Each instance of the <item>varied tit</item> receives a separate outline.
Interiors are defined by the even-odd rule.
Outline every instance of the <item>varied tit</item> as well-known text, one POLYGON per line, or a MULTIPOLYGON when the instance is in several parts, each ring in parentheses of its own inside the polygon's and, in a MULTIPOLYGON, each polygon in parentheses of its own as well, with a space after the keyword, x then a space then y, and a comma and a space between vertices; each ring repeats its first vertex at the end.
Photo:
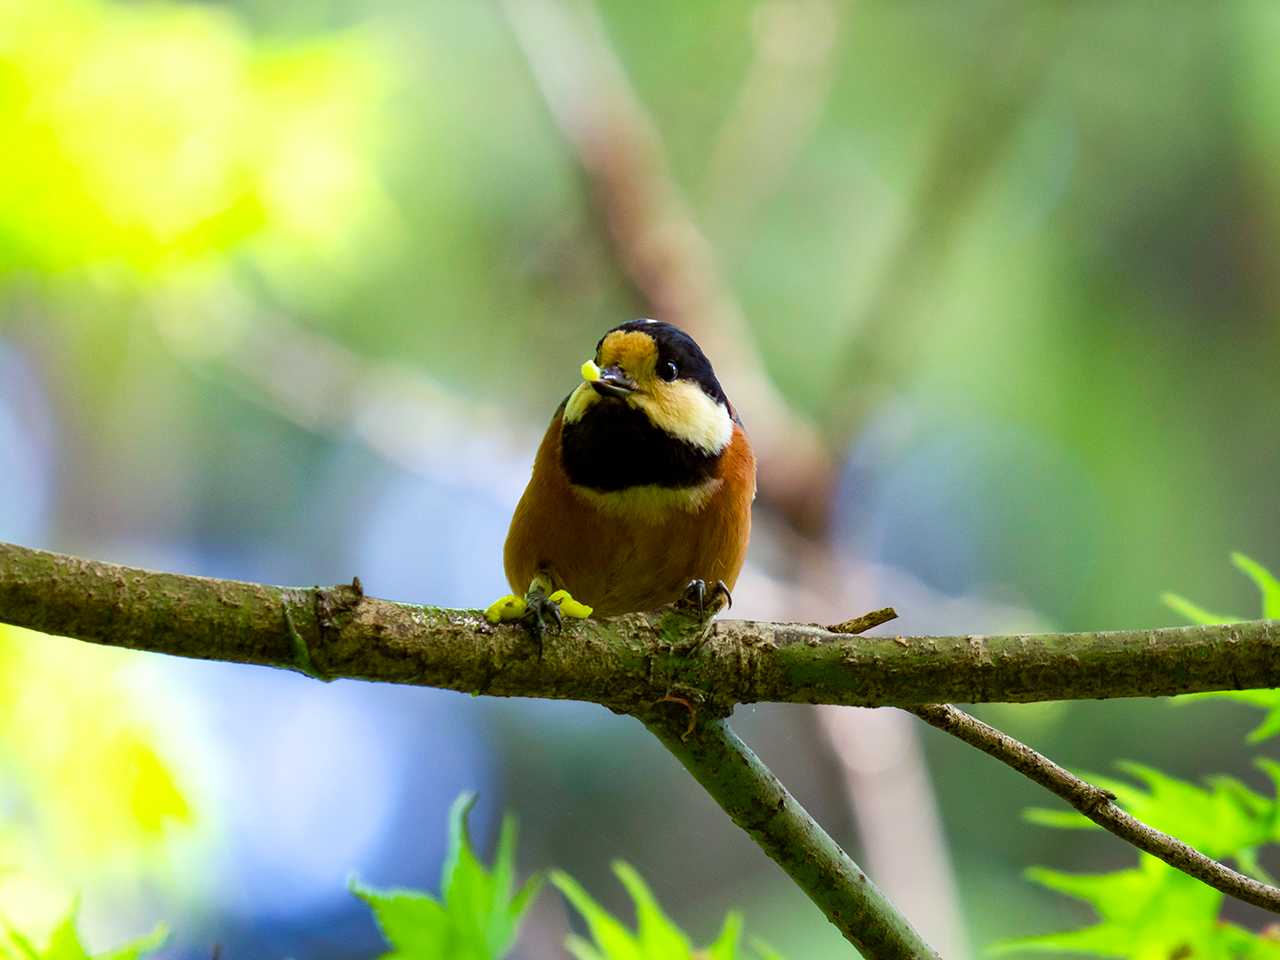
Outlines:
POLYGON ((727 601, 745 559, 756 483, 755 459, 742 426, 702 350, 689 335, 669 323, 640 319, 612 329, 598 342, 594 358, 581 365, 583 380, 558 408, 537 452, 531 478, 513 516, 504 551, 505 572, 513 593, 494 602, 485 613, 490 622, 523 619, 540 628, 544 618, 603 616, 653 609, 680 599, 717 610, 727 601))

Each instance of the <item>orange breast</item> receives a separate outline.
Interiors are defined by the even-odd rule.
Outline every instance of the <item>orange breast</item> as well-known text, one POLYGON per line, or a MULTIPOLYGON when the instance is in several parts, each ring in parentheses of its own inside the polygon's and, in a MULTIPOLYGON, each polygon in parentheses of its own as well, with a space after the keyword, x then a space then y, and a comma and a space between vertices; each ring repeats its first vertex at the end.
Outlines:
POLYGON ((560 467, 559 451, 561 419, 556 415, 536 455, 532 477, 516 509, 504 550, 505 571, 513 592, 523 595, 536 574, 542 571, 601 616, 652 609, 678 599, 691 579, 722 580, 732 589, 744 562, 750 530, 750 512, 755 490, 755 461, 745 434, 736 424, 731 442, 719 461, 714 489, 696 510, 679 506, 629 510, 624 499, 608 507, 571 486, 560 467))

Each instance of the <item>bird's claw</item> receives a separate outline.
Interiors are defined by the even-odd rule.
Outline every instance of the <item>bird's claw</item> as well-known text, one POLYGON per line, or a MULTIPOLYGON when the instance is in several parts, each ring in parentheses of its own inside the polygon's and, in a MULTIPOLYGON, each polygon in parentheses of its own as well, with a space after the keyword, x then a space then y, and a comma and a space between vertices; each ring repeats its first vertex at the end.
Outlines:
POLYGON ((485 610, 485 617, 490 623, 519 622, 524 624, 541 649, 543 636, 549 626, 558 632, 562 627, 564 617, 582 619, 591 616, 593 608, 576 600, 565 590, 559 589, 549 594, 539 584, 532 587, 524 597, 510 594, 498 599, 485 610))
POLYGON ((712 616, 732 606, 732 596, 727 585, 720 579, 709 589, 705 580, 695 579, 689 582, 681 598, 676 605, 679 609, 693 613, 702 618, 712 616))
POLYGON ((527 609, 522 620, 539 641, 550 623, 558 633, 563 623, 563 616, 559 605, 548 596, 540 591, 529 595, 526 599, 527 609))
POLYGON ((553 625, 556 633, 562 629, 564 618, 585 619, 591 615, 593 608, 576 600, 565 589, 558 589, 548 595, 541 588, 533 588, 526 597, 526 611, 522 619, 530 633, 538 644, 541 657, 543 636, 549 625, 553 625))
POLYGON ((544 591, 535 589, 523 597, 513 594, 504 595, 486 608, 484 615, 487 621, 494 624, 526 620, 540 620, 551 619, 557 626, 561 625, 563 617, 585 619, 592 614, 593 608, 574 599, 567 590, 559 589, 548 595, 544 591))

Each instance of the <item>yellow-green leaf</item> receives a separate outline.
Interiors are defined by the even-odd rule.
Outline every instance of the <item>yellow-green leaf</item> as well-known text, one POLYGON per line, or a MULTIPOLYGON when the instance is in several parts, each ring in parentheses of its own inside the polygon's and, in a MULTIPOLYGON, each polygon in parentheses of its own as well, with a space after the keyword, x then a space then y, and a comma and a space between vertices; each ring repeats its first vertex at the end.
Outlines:
POLYGON ((383 960, 434 960, 445 956, 455 960, 498 960, 508 953, 515 941, 521 921, 539 887, 541 878, 533 877, 513 896, 511 890, 514 874, 515 824, 510 818, 504 821, 492 871, 483 865, 472 850, 466 820, 475 800, 474 794, 464 793, 452 804, 449 814, 449 846, 442 870, 440 901, 423 892, 402 889, 380 890, 361 885, 353 879, 350 889, 370 906, 391 951, 383 955, 383 960))

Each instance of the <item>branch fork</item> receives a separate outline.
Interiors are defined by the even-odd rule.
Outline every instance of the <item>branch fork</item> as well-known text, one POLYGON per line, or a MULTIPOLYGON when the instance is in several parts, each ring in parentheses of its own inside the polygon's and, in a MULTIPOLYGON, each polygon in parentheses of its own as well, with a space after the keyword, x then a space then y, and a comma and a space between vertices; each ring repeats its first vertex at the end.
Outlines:
POLYGON ((708 619, 675 608, 597 621, 569 621, 535 653, 521 625, 491 626, 479 612, 395 603, 366 596, 359 581, 332 587, 288 588, 147 571, 0 543, 0 622, 107 645, 190 657, 286 668, 326 681, 345 677, 446 688, 468 693, 585 700, 640 718, 741 827, 749 833, 869 959, 936 957, 907 921, 726 725, 736 704, 770 701, 900 707, 1018 770, 1115 835, 1231 896, 1280 914, 1280 890, 1249 878, 1136 820, 1116 806, 1112 795, 1074 776, 1036 751, 944 702, 1025 701, 1120 696, 1159 696, 1196 691, 1280 686, 1280 621, 1255 621, 1215 626, 1104 633, 940 637, 862 636, 862 632, 897 616, 889 607, 825 628, 818 625, 708 619))

